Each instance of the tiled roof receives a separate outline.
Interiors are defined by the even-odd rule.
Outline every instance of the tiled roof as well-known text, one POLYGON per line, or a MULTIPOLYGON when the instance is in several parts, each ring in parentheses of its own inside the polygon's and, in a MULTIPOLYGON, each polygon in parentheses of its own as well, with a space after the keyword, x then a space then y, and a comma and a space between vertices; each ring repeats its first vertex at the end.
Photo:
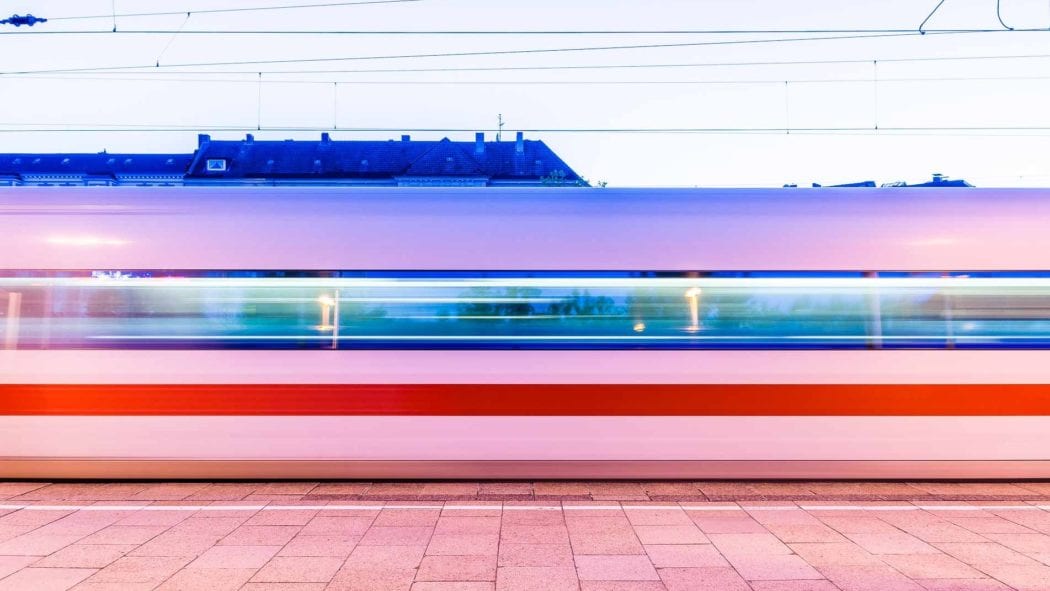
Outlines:
POLYGON ((542 141, 527 140, 520 134, 512 141, 486 142, 480 133, 474 142, 454 142, 447 138, 437 141, 413 141, 406 135, 399 141, 333 141, 327 133, 318 141, 257 141, 250 135, 240 140, 215 140, 201 134, 197 151, 192 154, 0 154, 0 176, 18 178, 65 177, 113 179, 152 175, 185 177, 199 183, 211 180, 281 179, 386 181, 443 178, 536 183, 555 178, 561 183, 580 184, 581 178, 542 141), (209 161, 221 160, 219 166, 209 166, 209 161))
POLYGON ((199 151, 187 176, 193 178, 377 178, 446 176, 485 177, 495 180, 536 180, 564 174, 565 182, 577 182, 581 178, 541 140, 455 142, 445 138, 439 141, 413 141, 405 137, 400 141, 334 141, 326 138, 319 141, 258 141, 250 136, 242 141, 212 140, 207 136, 202 136, 199 151), (208 171, 207 160, 221 159, 226 161, 224 171, 208 171))
POLYGON ((146 174, 162 174, 181 175, 186 172, 192 159, 192 154, 111 154, 103 152, 95 154, 0 154, 0 174, 9 175, 32 175, 36 174, 57 175, 103 175, 108 176, 146 174))
POLYGON ((484 176, 481 164, 473 157, 456 144, 445 138, 416 158, 402 174, 408 176, 484 176))

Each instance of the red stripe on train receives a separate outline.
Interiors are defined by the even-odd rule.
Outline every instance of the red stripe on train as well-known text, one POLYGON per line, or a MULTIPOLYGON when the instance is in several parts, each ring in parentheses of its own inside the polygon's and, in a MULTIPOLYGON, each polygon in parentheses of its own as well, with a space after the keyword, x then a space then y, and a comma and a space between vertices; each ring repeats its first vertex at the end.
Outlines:
POLYGON ((461 416, 969 416, 1050 415, 1050 385, 1038 384, 887 385, 853 384, 842 385, 666 384, 418 384, 380 385, 358 384, 307 385, 298 384, 116 385, 0 384, 0 415, 370 415, 461 416))

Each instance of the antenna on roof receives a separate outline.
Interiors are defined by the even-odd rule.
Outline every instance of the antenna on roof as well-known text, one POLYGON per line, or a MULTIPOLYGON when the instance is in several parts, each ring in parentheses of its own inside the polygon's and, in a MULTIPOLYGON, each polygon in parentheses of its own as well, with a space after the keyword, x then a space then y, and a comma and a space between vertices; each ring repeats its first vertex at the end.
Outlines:
POLYGON ((498 114, 498 128, 496 136, 496 140, 497 142, 501 141, 501 137, 502 129, 504 125, 504 122, 502 118, 502 114, 498 114))

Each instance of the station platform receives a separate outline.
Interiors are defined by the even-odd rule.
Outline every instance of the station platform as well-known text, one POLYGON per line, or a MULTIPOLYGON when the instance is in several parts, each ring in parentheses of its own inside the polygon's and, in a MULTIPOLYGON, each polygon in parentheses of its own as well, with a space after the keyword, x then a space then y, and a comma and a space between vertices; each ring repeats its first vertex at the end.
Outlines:
POLYGON ((57 483, 0 481, 0 590, 202 590, 475 591, 896 591, 937 591, 1050 590, 1050 482, 592 482, 570 481, 508 482, 123 482, 57 483))

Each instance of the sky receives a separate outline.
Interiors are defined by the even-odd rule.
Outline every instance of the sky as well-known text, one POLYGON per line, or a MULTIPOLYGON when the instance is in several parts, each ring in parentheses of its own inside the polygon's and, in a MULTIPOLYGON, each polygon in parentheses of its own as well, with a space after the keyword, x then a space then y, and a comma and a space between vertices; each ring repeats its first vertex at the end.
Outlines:
MULTIPOLYGON (((316 139, 329 128, 335 140, 398 138, 405 129, 415 139, 473 140, 475 130, 493 138, 502 113, 504 140, 523 129, 528 139, 542 139, 582 176, 614 186, 780 186, 786 183, 920 182, 937 172, 981 186, 1049 186, 1050 177, 1050 0, 1001 0, 1001 17, 1009 27, 1042 31, 881 36, 857 39, 798 40, 802 38, 848 36, 836 33, 656 34, 651 31, 886 29, 916 31, 938 0, 530 0, 422 0, 346 6, 194 14, 193 10, 317 4, 327 0, 137 0, 16 0, 3 3, 2 11, 55 19, 32 28, 0 26, 0 152, 191 152, 202 129, 216 138, 316 139), (409 58, 393 56, 657 44, 695 44, 689 46, 409 58), (392 31, 499 31, 487 35, 324 34, 317 31, 392 31), (462 71, 466 68, 597 66, 651 66, 661 64, 694 64, 689 66, 462 71), (174 15, 85 19, 67 18, 69 17, 180 10, 174 15), (715 129, 733 132, 624 133, 593 130, 715 129), (606 31, 599 34, 503 34, 521 30, 606 31), (185 64, 317 59, 325 61, 180 66, 185 64), (191 34, 195 31, 256 31, 251 34, 191 34), (308 34, 263 34, 259 31, 315 31, 308 34), (47 31, 96 31, 100 33, 52 34, 47 31)), ((999 29, 995 0, 946 0, 926 24, 927 29, 999 29)))

